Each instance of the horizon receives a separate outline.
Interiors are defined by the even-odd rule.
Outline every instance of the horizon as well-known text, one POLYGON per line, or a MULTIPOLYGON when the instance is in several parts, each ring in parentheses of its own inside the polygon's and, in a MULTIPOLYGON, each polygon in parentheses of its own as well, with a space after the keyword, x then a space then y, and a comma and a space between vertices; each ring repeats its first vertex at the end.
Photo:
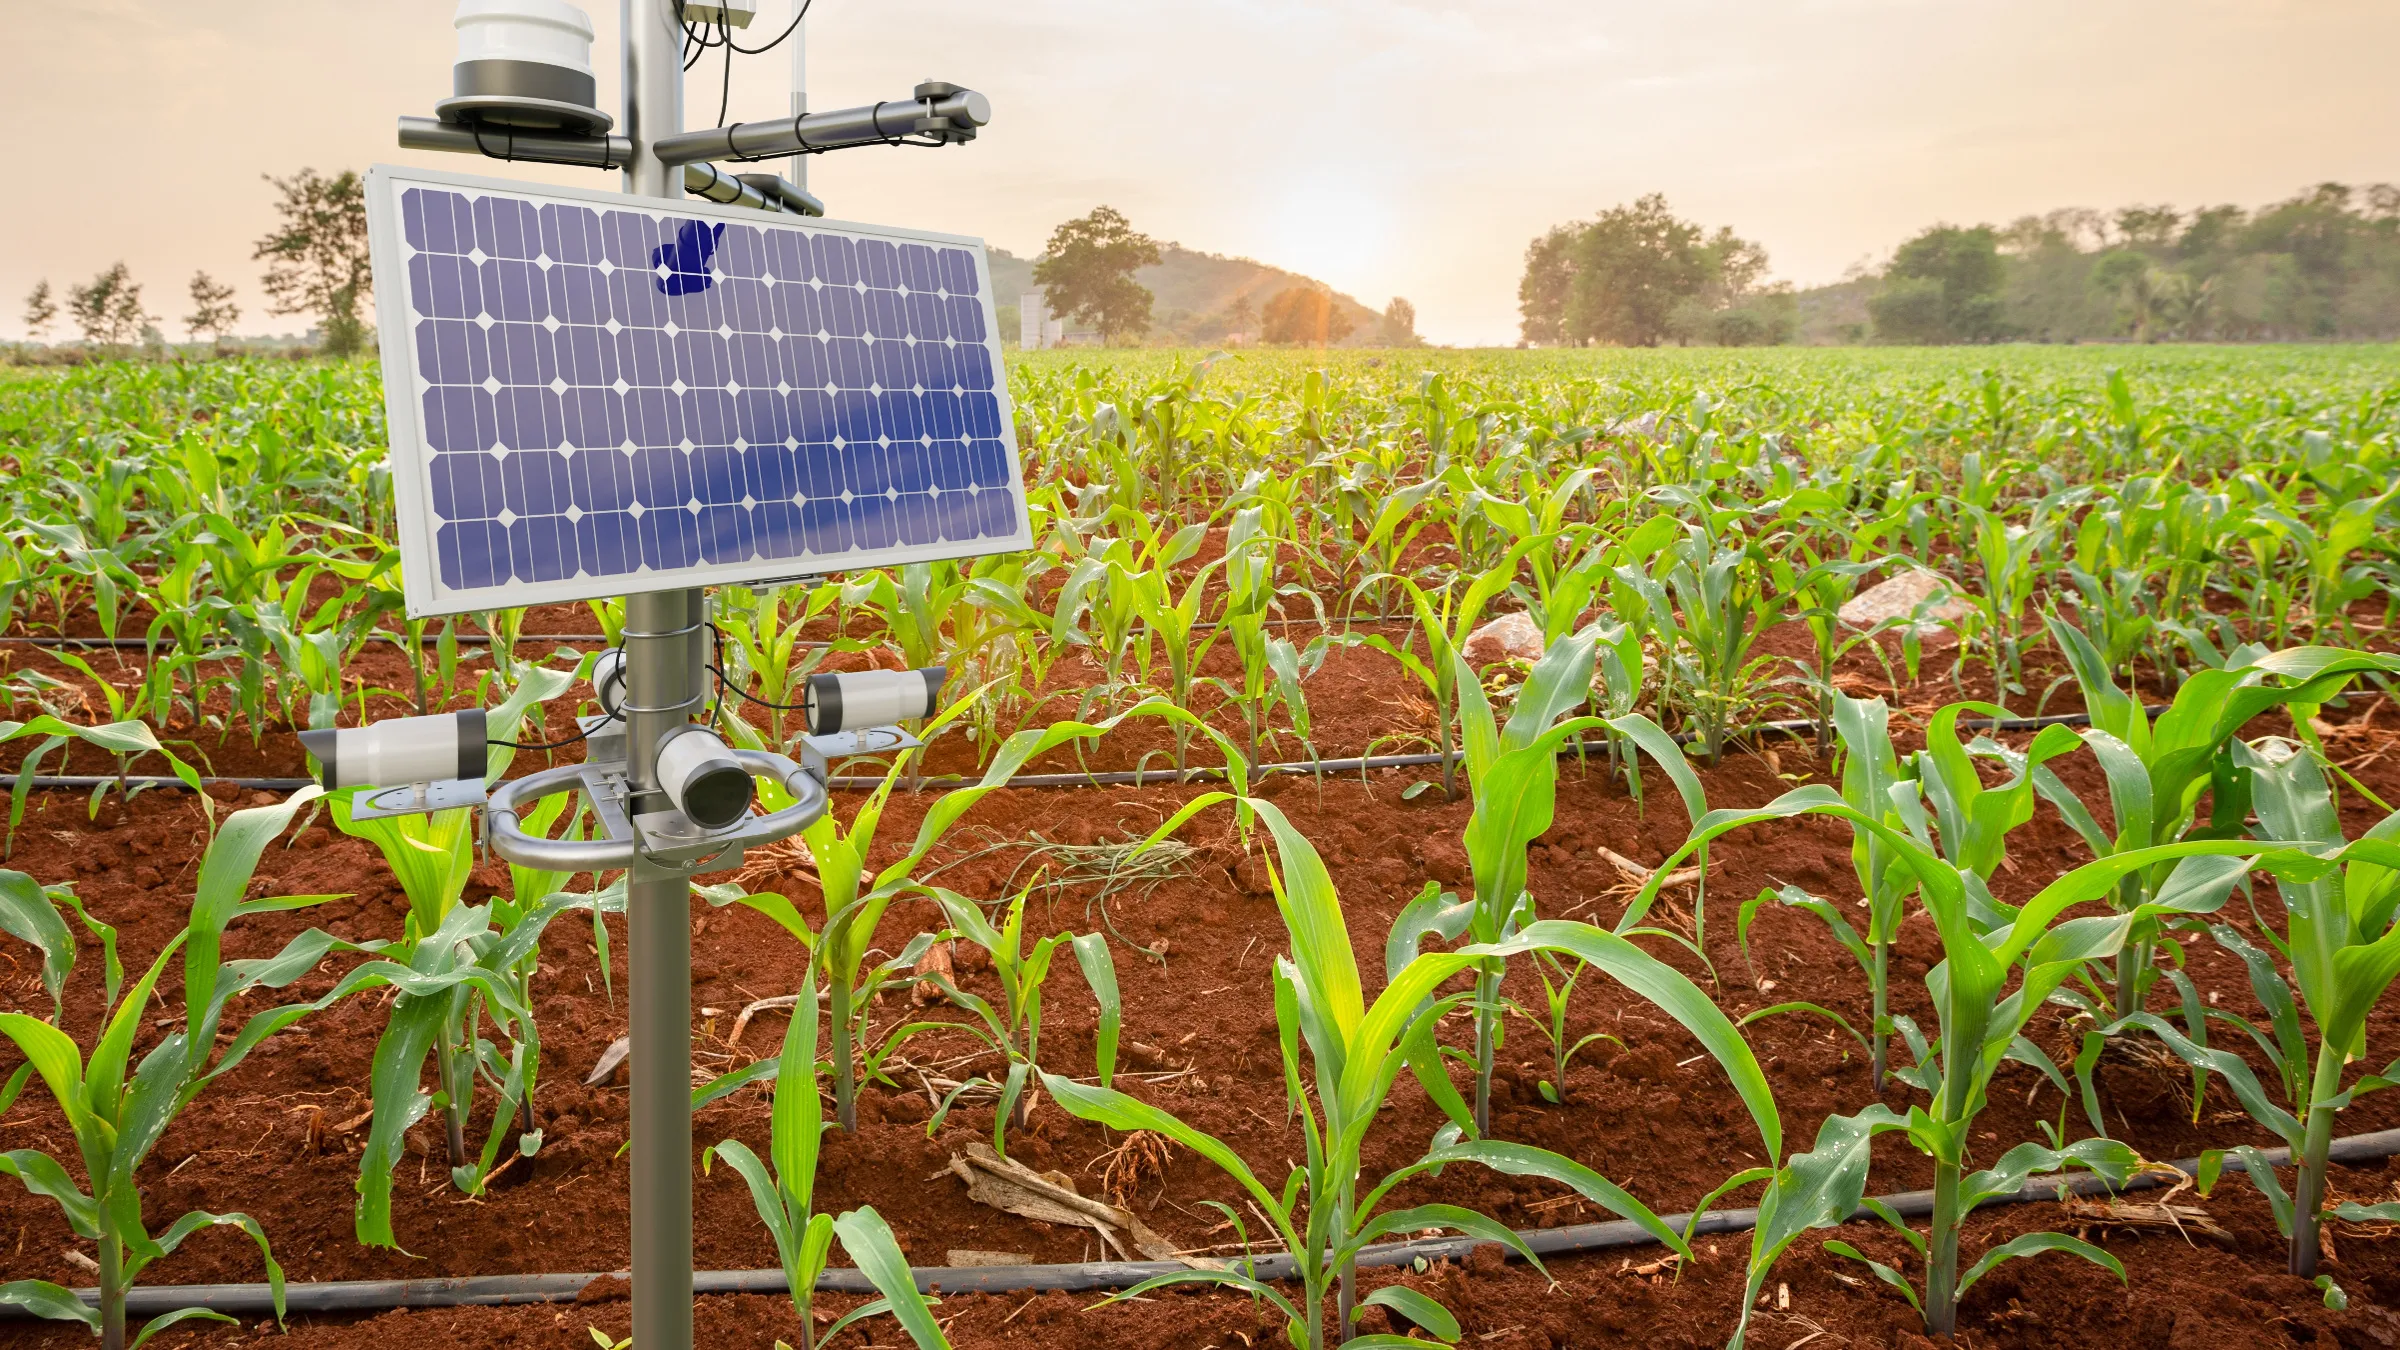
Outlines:
MULTIPOLYGON (((2400 83, 2380 77, 2376 61, 2400 42, 2400 8, 2354 1, 2129 2, 2095 13, 2052 0, 1993 19, 1916 0, 1825 0, 1790 8, 1742 0, 1664 12, 1531 0, 1492 12, 1447 3, 1259 5, 1140 12, 1054 0, 1033 10, 930 27, 894 23, 888 11, 833 4, 809 16, 811 106, 831 109, 895 96, 929 74, 986 91, 996 112, 982 139, 938 154, 864 149, 814 158, 810 180, 836 217, 970 233, 1023 258, 1038 255, 1052 225, 1105 202, 1157 239, 1314 277, 1374 308, 1405 295, 1427 339, 1452 345, 1513 345, 1524 247, 1546 229, 1658 190, 1681 215, 1762 243, 1774 278, 1802 287, 1833 283, 1934 223, 2003 225, 2028 213, 2149 203, 2259 207, 2328 180, 2357 185, 2400 178, 2382 131, 2400 117, 2400 83), (1161 81, 1153 54, 1173 47, 1175 78, 1161 81)), ((0 222, 0 334, 23 337, 22 297, 41 278, 61 292, 122 258, 174 338, 195 268, 236 285, 244 332, 304 331, 306 318, 267 315, 250 246, 272 224, 272 188, 259 176, 397 163, 475 170, 464 157, 397 150, 392 119, 427 114, 449 87, 452 0, 357 8, 274 0, 227 14, 153 0, 111 0, 96 7, 13 12, 5 26, 15 58, 0 103, 19 126, 54 126, 71 109, 91 143, 146 145, 140 179, 165 206, 93 210, 85 193, 51 189, 0 222), (258 89, 277 89, 298 118, 263 116, 258 89), (362 69, 344 50, 381 54, 362 69)), ((734 67, 728 120, 773 116, 783 107, 787 64, 781 51, 734 67)), ((616 106, 616 6, 591 4, 602 107, 616 106)), ((712 122, 720 64, 713 56, 687 77, 686 125, 712 122)), ((479 170, 532 181, 614 188, 613 175, 521 164, 479 170)), ((767 0, 750 38, 772 37, 791 11, 767 0)))

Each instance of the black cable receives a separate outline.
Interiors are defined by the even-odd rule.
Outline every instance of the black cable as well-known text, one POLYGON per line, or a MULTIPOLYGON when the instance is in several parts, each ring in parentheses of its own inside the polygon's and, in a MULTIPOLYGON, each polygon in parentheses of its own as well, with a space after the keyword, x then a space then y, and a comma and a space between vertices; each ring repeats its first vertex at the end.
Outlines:
POLYGON ((720 110, 715 124, 720 127, 724 126, 730 98, 730 76, 735 48, 730 38, 730 27, 721 20, 719 24, 720 42, 725 47, 724 68, 721 87, 720 110))
POLYGON ((765 700, 747 692, 731 682, 726 673, 718 666, 712 665, 707 668, 716 675, 721 690, 729 692, 746 701, 761 707, 785 712, 794 711, 805 711, 805 702, 785 704, 765 700))
POLYGON ((804 0, 801 9, 784 31, 774 40, 757 49, 742 48, 731 42, 730 34, 726 34, 726 42, 736 51, 746 54, 763 54, 774 49, 790 38, 804 19, 813 4, 813 0, 804 0))
MULTIPOLYGON (((588 738, 589 732, 579 730, 577 734, 560 741, 541 743, 524 743, 495 739, 487 739, 486 746, 503 746, 522 751, 539 751, 559 749, 582 742, 588 738)), ((609 714, 613 719, 616 714, 609 714)))

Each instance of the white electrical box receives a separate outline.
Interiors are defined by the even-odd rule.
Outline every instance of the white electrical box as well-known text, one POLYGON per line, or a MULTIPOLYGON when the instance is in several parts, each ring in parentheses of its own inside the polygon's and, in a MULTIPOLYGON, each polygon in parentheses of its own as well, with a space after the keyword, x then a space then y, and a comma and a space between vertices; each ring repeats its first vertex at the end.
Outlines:
POLYGON ((682 18, 688 23, 723 23, 730 28, 746 28, 755 17, 758 7, 754 0, 750 3, 742 3, 738 0, 728 0, 722 3, 696 3, 686 0, 681 9, 682 18))

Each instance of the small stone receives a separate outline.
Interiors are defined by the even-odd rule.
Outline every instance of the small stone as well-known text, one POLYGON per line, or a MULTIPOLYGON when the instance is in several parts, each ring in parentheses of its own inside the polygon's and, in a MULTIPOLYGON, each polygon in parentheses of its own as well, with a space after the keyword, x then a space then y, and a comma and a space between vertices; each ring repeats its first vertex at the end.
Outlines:
POLYGON ((1483 625, 1470 634, 1461 650, 1463 658, 1471 666, 1479 668, 1503 660, 1539 661, 1545 650, 1542 632, 1529 615, 1521 611, 1501 616, 1483 625))
POLYGON ((1910 569, 1864 590, 1839 608, 1839 619, 1850 627, 1864 629, 1889 620, 1916 616, 1918 632, 1930 632, 1945 624, 1958 622, 1975 612, 1967 591, 1947 578, 1923 569, 1910 569))

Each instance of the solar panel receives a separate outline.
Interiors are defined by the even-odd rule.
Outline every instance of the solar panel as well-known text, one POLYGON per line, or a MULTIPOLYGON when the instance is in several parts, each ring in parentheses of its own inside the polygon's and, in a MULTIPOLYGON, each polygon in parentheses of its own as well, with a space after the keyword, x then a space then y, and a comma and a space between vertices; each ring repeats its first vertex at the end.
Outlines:
POLYGON ((369 219, 406 599, 411 615, 445 614, 708 584, 739 583, 1028 548, 1031 536, 983 243, 970 238, 378 165, 368 176, 369 219))

